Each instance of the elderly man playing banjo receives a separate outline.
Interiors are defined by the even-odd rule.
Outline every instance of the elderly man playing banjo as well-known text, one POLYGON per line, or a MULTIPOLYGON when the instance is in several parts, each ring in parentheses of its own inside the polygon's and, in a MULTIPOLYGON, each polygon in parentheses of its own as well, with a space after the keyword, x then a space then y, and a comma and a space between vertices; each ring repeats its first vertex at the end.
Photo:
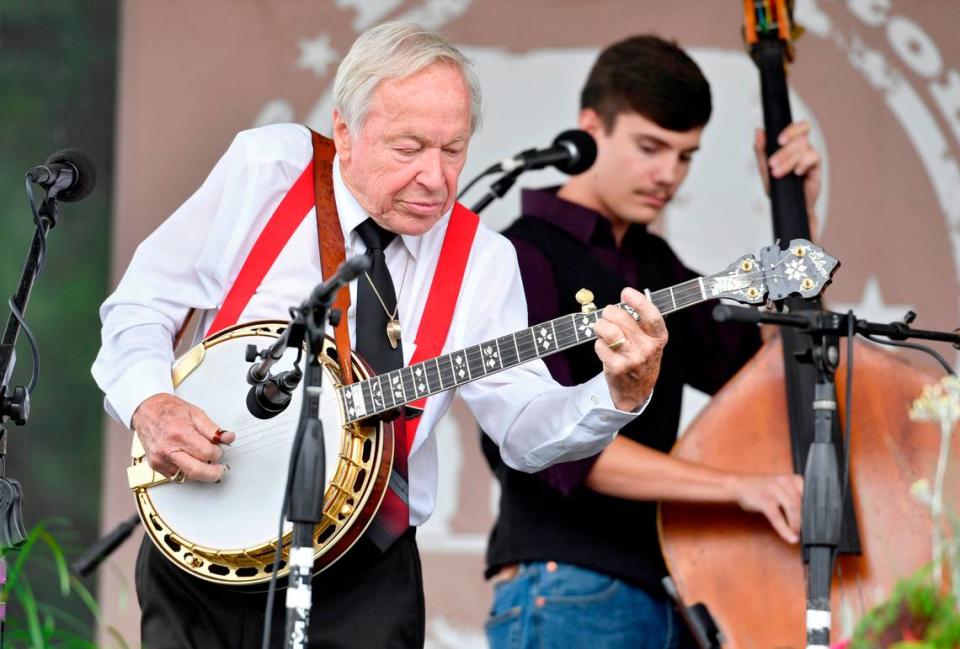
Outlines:
MULTIPOLYGON (((240 391, 232 401, 226 389, 235 373, 244 385, 243 353, 233 373, 208 372, 205 389, 197 387, 218 347, 205 342, 207 357, 172 377, 173 341, 193 309, 200 317, 198 331, 216 337, 252 321, 283 320, 329 272, 331 260, 370 255, 372 269, 349 284, 349 303, 341 326, 356 351, 387 381, 368 373, 363 389, 337 391, 341 428, 325 429, 329 439, 356 429, 341 423, 431 394, 417 420, 400 417, 389 483, 380 509, 400 511, 401 529, 380 522, 380 510, 361 534, 335 528, 348 552, 314 578, 310 642, 319 647, 422 647, 424 640, 423 586, 413 530, 430 516, 435 502, 438 458, 433 428, 450 405, 455 386, 509 466, 528 471, 597 453, 642 409, 653 389, 667 332, 659 312, 642 293, 627 287, 621 296, 627 308, 609 307, 565 331, 558 321, 527 329, 525 301, 513 247, 454 201, 469 142, 480 119, 480 90, 468 60, 439 35, 410 24, 390 23, 371 29, 358 39, 338 69, 334 87, 333 144, 300 125, 273 125, 240 133, 197 191, 140 245, 114 294, 102 305, 103 346, 92 370, 112 416, 135 430, 144 459, 156 477, 155 502, 177 502, 177 492, 191 495, 181 503, 209 529, 222 529, 229 521, 255 518, 260 507, 275 526, 280 509, 255 502, 267 483, 282 485, 287 471, 267 443, 246 443, 282 429, 289 443, 297 419, 252 419, 240 391), (569 389, 557 385, 537 358, 569 343, 592 342, 605 370, 591 381, 569 389), (245 487, 241 501, 206 511, 204 500, 245 487), (202 405, 188 395, 214 394, 202 405)), ((179 522, 163 541, 145 540, 137 562, 137 589, 142 611, 143 643, 150 647, 258 647, 264 621, 265 589, 243 586, 244 569, 222 568, 237 577, 238 588, 217 581, 217 553, 184 552, 179 522)), ((274 623, 273 645, 279 645, 283 625, 274 623)), ((146 527, 163 528, 159 514, 146 527)), ((282 616, 282 597, 272 612, 282 616)), ((327 450, 328 465, 338 457, 327 450)))

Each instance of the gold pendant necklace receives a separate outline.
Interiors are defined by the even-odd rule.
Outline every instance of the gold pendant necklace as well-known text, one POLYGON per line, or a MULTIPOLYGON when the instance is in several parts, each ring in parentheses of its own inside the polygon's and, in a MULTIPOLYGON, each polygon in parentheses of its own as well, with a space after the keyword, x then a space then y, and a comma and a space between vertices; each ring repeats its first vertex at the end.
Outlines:
POLYGON ((397 349, 401 336, 401 327, 399 321, 392 317, 386 324, 386 334, 392 348, 397 349))
POLYGON ((403 289, 407 270, 408 258, 405 263, 400 289, 397 295, 397 299, 393 313, 389 311, 381 295, 367 272, 363 273, 388 318, 385 331, 388 341, 393 349, 397 349, 401 338, 401 326, 396 317, 399 309, 399 299, 403 289))

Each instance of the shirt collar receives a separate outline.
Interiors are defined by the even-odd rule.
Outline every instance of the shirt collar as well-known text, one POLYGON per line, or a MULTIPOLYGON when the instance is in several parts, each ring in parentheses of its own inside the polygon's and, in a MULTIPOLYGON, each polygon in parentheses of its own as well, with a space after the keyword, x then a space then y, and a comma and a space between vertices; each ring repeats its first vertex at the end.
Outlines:
MULTIPOLYGON (((543 220, 566 232, 586 245, 590 245, 596 236, 607 238, 612 237, 609 221, 599 213, 591 209, 559 197, 557 193, 560 186, 537 189, 523 189, 521 198, 522 214, 543 220)), ((647 232, 643 224, 631 224, 628 233, 628 238, 647 232)))
MULTIPOLYGON (((359 236, 354 229, 369 216, 343 181, 339 161, 339 155, 335 155, 333 162, 333 186, 339 221, 348 246, 354 247, 358 243, 362 243, 359 236)), ((401 234, 397 237, 403 244, 415 262, 421 245, 422 236, 401 234)))

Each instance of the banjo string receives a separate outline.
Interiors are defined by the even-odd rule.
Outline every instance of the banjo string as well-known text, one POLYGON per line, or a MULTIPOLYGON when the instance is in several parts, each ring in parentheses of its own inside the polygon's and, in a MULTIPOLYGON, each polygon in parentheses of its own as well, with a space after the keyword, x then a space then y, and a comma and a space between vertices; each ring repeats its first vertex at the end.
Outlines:
MULTIPOLYGON (((272 439, 283 439, 292 436, 296 431, 290 426, 292 420, 299 419, 300 413, 295 411, 277 417, 270 420, 261 421, 235 428, 232 432, 237 433, 237 440, 224 450, 221 460, 226 460, 246 453, 238 453, 242 449, 256 450, 249 447, 262 448, 261 442, 266 442, 272 439), (241 437, 240 433, 244 433, 241 437)), ((320 401, 319 406, 321 411, 332 404, 337 402, 337 398, 329 398, 320 401)))

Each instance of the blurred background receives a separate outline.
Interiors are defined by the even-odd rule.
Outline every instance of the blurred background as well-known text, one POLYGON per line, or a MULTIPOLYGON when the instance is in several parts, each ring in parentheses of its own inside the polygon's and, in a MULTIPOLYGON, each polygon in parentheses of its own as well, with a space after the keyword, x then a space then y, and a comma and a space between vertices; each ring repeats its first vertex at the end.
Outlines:
MULTIPOLYGON (((761 123, 756 70, 741 45, 742 2, 731 0, 629 0, 263 0, 30 2, 0 2, 0 290, 12 295, 34 229, 23 191, 23 173, 56 150, 69 146, 87 152, 98 168, 97 189, 83 202, 61 205, 61 219, 49 237, 48 261, 25 313, 41 349, 41 373, 28 426, 11 428, 6 472, 24 485, 24 518, 29 528, 47 520, 69 559, 135 510, 125 480, 131 433, 105 418, 89 369, 99 344, 98 307, 125 268, 136 245, 197 187, 237 131, 268 123, 298 121, 329 134, 332 80, 338 63, 359 33, 383 20, 409 19, 444 32, 475 61, 485 93, 486 123, 473 141, 463 182, 491 163, 530 147, 548 145, 557 133, 576 125, 579 89, 599 49, 629 34, 654 32, 689 49, 710 80, 716 108, 687 181, 659 228, 690 267, 713 273, 740 255, 772 243, 769 210, 752 154, 753 129, 761 123)), ((789 75, 795 116, 812 122, 814 142, 824 157, 825 188, 818 206, 821 244, 844 263, 826 297, 830 307, 887 322, 915 309, 920 328, 950 330, 960 322, 960 46, 955 37, 960 7, 949 0, 796 0, 796 18, 806 29, 789 75)), ((443 458, 438 511, 417 537, 425 560, 429 647, 483 647, 482 625, 491 595, 481 576, 483 551, 498 494, 479 452, 476 428, 459 401, 437 432, 443 458)), ((137 645, 137 607, 131 584, 136 541, 130 540, 87 585, 98 595, 104 619, 99 627, 81 600, 60 595, 53 561, 39 556, 28 572, 37 599, 58 612, 59 626, 108 646, 137 645)), ((482 214, 487 224, 502 229, 518 213, 517 189, 482 214)), ((30 380, 30 351, 21 335, 16 383, 30 380)), ((520 178, 520 187, 562 183, 558 173, 538 172, 520 178)), ((685 422, 706 402, 703 395, 688 395, 685 422)), ((9 617, 25 615, 14 603, 9 617)))
MULTIPOLYGON (((24 3, 5 0, 0 3, 0 241, 0 290, 4 323, 8 314, 7 299, 14 294, 35 228, 24 192, 24 173, 55 151, 69 146, 83 151, 95 162, 98 178, 95 193, 80 202, 61 205, 59 224, 49 233, 47 261, 29 301, 26 317, 42 352, 39 382, 32 396, 34 407, 26 427, 10 426, 6 475, 23 483, 25 525, 31 529, 46 523, 68 556, 75 556, 100 534, 103 434, 102 400, 88 372, 99 345, 97 308, 109 289, 118 44, 119 3, 107 1, 83 3, 48 1, 24 3)), ((38 602, 49 603, 58 613, 57 625, 83 637, 93 637, 94 623, 87 606, 76 596, 62 597, 53 557, 46 549, 38 548, 26 574, 38 602)), ((31 376, 31 353, 25 336, 20 333, 14 384, 27 385, 31 376)), ((26 614, 16 598, 8 609, 12 627, 24 629, 26 614)), ((26 641, 13 635, 12 646, 24 646, 26 641)))

